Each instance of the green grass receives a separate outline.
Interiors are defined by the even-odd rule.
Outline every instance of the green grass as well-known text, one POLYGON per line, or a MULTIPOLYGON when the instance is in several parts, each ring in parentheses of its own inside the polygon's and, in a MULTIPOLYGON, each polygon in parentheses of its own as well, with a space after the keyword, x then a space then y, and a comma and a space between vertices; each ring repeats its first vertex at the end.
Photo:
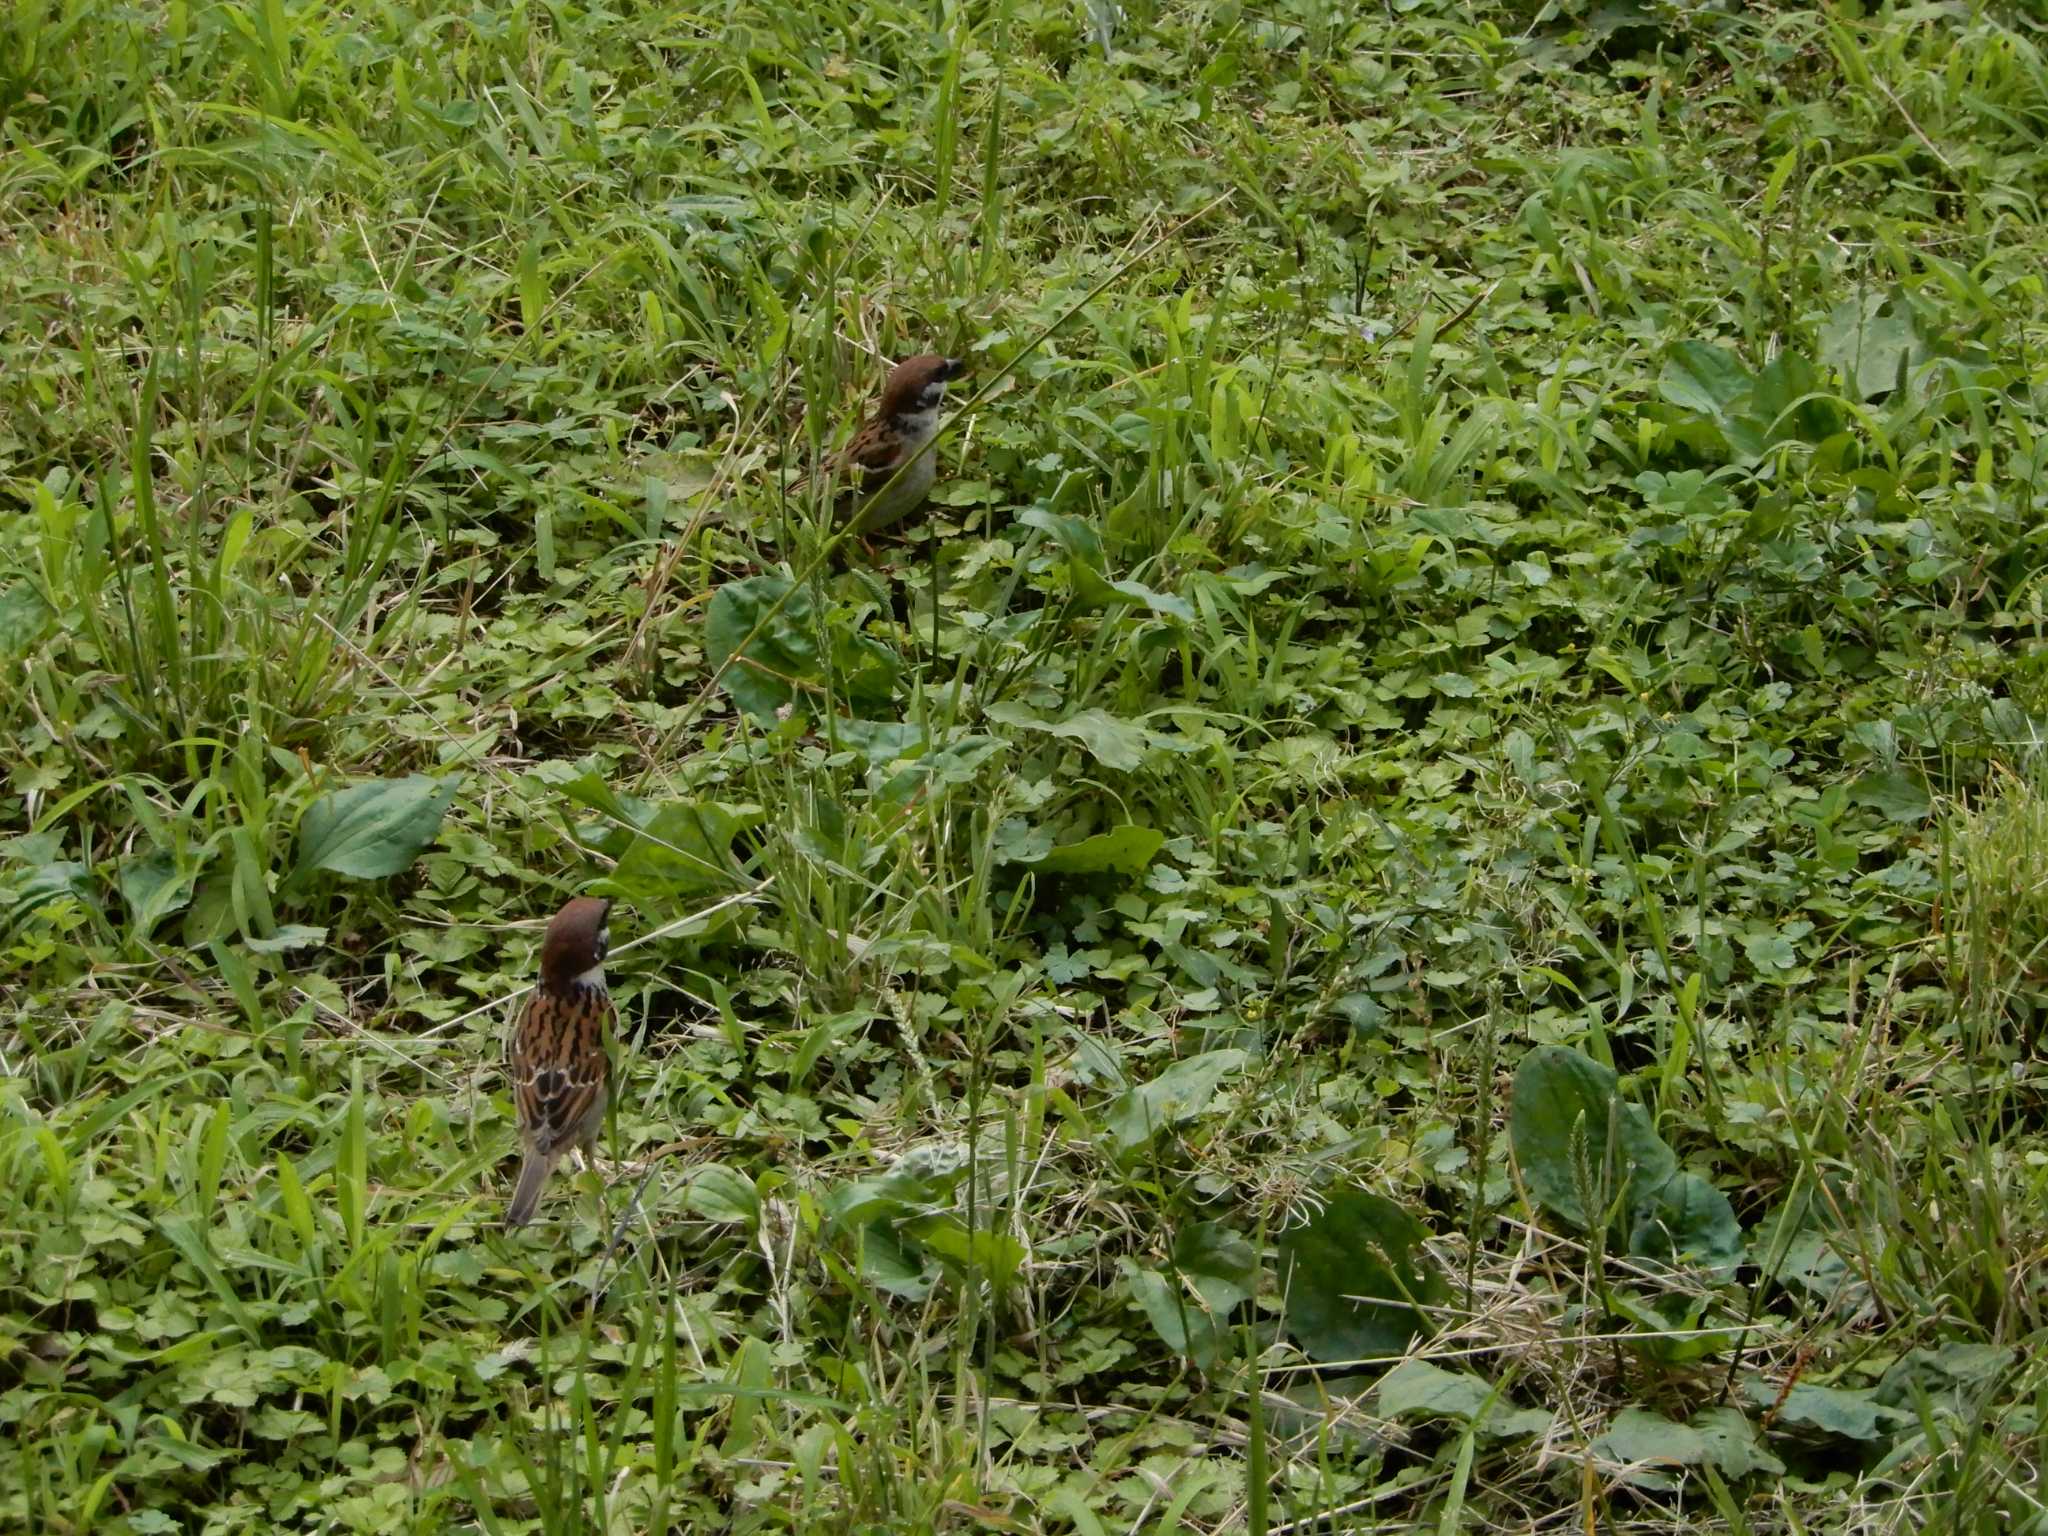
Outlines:
POLYGON ((2048 374, 2048 36, 2026 5, 1108 4, 627 5, 20 0, 0 19, 0 1123, 0 1524, 35 1531, 1325 1532, 1330 1530, 2046 1531, 2048 828, 2048 374), (530 1232, 500 1226, 516 1140, 497 1045, 549 911, 582 890, 613 893, 619 1078, 602 1173, 557 1178, 530 1232), (930 512, 872 568, 792 482, 851 428, 887 358, 935 347, 977 364, 930 512))

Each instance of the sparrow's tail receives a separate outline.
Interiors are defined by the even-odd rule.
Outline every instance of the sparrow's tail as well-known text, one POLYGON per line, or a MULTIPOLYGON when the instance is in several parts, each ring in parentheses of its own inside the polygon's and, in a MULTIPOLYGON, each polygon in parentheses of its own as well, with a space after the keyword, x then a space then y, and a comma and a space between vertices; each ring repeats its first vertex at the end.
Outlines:
POLYGON ((514 1192, 506 1213, 507 1227, 522 1227, 531 1221, 551 1167, 551 1160, 537 1152, 529 1151, 523 1157, 514 1192))

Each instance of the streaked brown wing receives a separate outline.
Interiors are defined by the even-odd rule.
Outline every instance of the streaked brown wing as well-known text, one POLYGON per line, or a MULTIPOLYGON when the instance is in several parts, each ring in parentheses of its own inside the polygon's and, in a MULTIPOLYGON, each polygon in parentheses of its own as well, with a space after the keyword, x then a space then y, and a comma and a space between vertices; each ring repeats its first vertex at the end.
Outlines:
POLYGON ((527 1001, 508 1043, 507 1064, 522 1131, 543 1154, 581 1138, 605 1091, 609 1066, 603 1039, 613 1011, 608 994, 597 988, 579 988, 567 993, 535 992, 527 1001))
POLYGON ((849 489, 855 489, 864 495, 878 491, 888 482, 899 466, 901 458, 901 442, 893 437, 876 435, 864 430, 847 448, 840 461, 841 476, 849 489))

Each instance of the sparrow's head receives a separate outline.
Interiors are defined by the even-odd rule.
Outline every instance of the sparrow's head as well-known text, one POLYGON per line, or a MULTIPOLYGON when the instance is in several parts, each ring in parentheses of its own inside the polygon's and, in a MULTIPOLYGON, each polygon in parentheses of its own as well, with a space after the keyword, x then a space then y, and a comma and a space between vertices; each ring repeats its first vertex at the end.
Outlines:
POLYGON ((607 916, 611 902, 608 898, 580 897, 568 901, 548 924, 541 949, 541 985, 549 991, 563 991, 576 984, 603 985, 602 965, 608 950, 607 916))
POLYGON ((943 400, 946 384, 966 372, 965 361, 927 352, 897 363, 889 374, 882 392, 881 413, 886 420, 935 414, 943 400))

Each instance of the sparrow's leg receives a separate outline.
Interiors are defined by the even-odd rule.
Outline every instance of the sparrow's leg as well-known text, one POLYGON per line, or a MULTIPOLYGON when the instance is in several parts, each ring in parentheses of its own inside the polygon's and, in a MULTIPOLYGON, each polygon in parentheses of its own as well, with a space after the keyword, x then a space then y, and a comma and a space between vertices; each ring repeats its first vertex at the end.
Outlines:
POLYGON ((617 1171, 619 1166, 597 1156, 597 1138, 594 1134, 578 1143, 576 1150, 580 1169, 595 1173, 601 1181, 608 1182, 617 1171))

